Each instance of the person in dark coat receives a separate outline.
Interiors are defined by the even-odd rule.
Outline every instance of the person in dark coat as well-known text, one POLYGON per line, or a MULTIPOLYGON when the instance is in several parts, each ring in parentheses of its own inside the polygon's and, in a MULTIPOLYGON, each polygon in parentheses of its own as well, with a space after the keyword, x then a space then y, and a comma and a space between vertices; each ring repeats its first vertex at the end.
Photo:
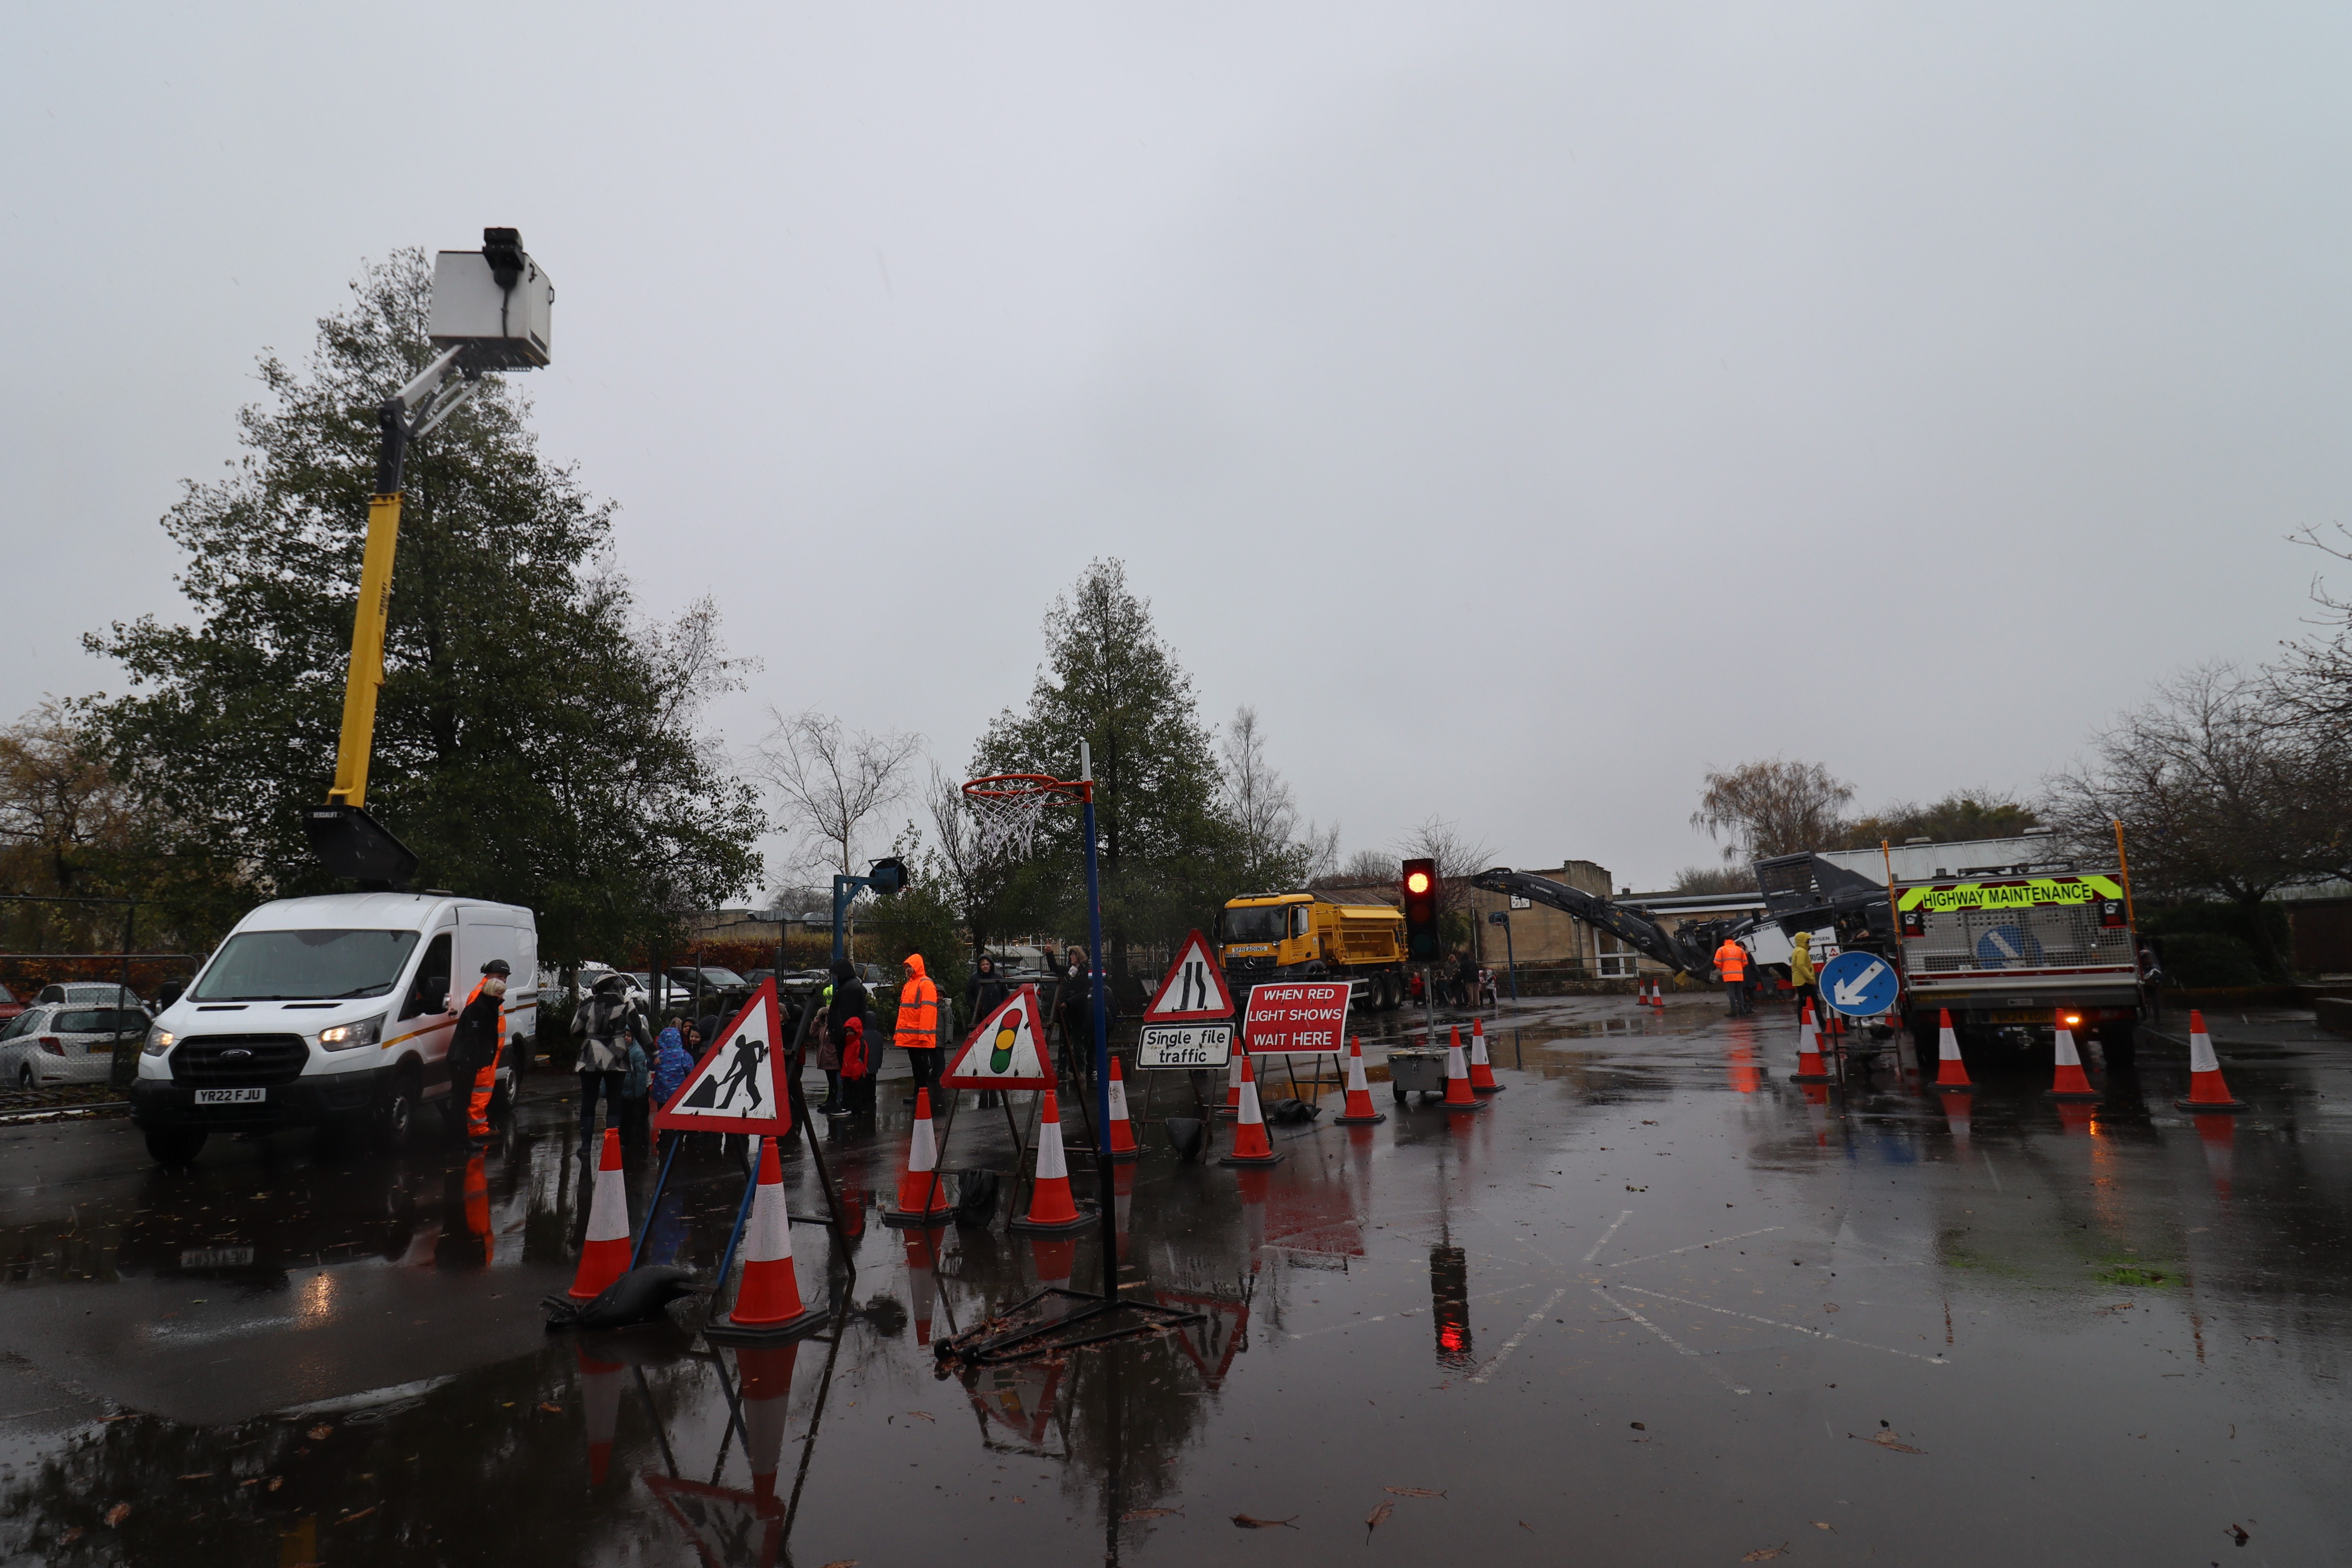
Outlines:
MULTIPOLYGON (((848 1018, 858 1018, 864 1030, 871 1032, 871 999, 853 963, 845 958, 833 964, 834 979, 824 1021, 825 1036, 835 1059, 835 1071, 840 1068, 839 1054, 847 1042, 845 1026, 848 1018)), ((871 1113, 873 1079, 870 1075, 860 1082, 845 1082, 835 1100, 835 1113, 871 1113)))
POLYGON ((997 972, 992 955, 982 952, 963 991, 964 1026, 967 1031, 975 1026, 1003 1004, 1010 994, 1008 984, 997 972))

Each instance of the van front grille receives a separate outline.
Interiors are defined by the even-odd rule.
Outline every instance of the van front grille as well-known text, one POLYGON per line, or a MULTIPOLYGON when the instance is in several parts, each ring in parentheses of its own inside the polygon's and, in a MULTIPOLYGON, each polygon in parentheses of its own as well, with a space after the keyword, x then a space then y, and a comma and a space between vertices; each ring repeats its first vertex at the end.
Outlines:
POLYGON ((299 1076, 309 1058, 309 1047, 299 1035, 211 1035, 184 1038, 173 1049, 170 1059, 174 1084, 194 1088, 262 1087, 289 1083, 299 1076))

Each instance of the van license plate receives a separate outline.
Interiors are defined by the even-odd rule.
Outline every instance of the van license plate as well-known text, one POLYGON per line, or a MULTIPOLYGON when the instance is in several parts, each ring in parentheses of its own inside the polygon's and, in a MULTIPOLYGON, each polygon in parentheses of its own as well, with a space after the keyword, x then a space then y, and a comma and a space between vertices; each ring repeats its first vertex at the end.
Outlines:
POLYGON ((2046 1024, 2053 1022, 2053 1010, 2049 1009, 1995 1011, 1989 1016, 1990 1023, 2001 1025, 2046 1024))
POLYGON ((264 1088, 200 1089, 194 1091, 194 1102, 199 1105, 262 1103, 266 1100, 267 1091, 264 1088))
POLYGON ((180 1254, 180 1267, 184 1269, 194 1268, 248 1267, 255 1262, 256 1249, 248 1246, 185 1249, 180 1254))

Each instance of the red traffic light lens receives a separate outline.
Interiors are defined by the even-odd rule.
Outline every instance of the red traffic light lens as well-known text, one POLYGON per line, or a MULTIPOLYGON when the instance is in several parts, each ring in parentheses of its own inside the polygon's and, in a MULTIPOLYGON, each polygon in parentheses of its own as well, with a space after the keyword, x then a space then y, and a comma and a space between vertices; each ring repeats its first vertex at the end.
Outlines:
POLYGON ((1416 894, 1426 892, 1431 885, 1431 879, 1426 873, 1416 870, 1406 879, 1407 890, 1416 894))

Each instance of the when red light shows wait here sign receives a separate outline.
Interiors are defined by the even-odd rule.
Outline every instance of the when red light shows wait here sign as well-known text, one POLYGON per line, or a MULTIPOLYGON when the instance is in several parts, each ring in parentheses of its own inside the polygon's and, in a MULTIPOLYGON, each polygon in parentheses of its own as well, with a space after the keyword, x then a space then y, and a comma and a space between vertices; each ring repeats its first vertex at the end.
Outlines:
POLYGON ((1259 984, 1252 988, 1244 1022, 1244 1039, 1251 1055, 1294 1054, 1336 1054, 1345 1049, 1345 1030, 1350 987, 1345 980, 1259 984))

